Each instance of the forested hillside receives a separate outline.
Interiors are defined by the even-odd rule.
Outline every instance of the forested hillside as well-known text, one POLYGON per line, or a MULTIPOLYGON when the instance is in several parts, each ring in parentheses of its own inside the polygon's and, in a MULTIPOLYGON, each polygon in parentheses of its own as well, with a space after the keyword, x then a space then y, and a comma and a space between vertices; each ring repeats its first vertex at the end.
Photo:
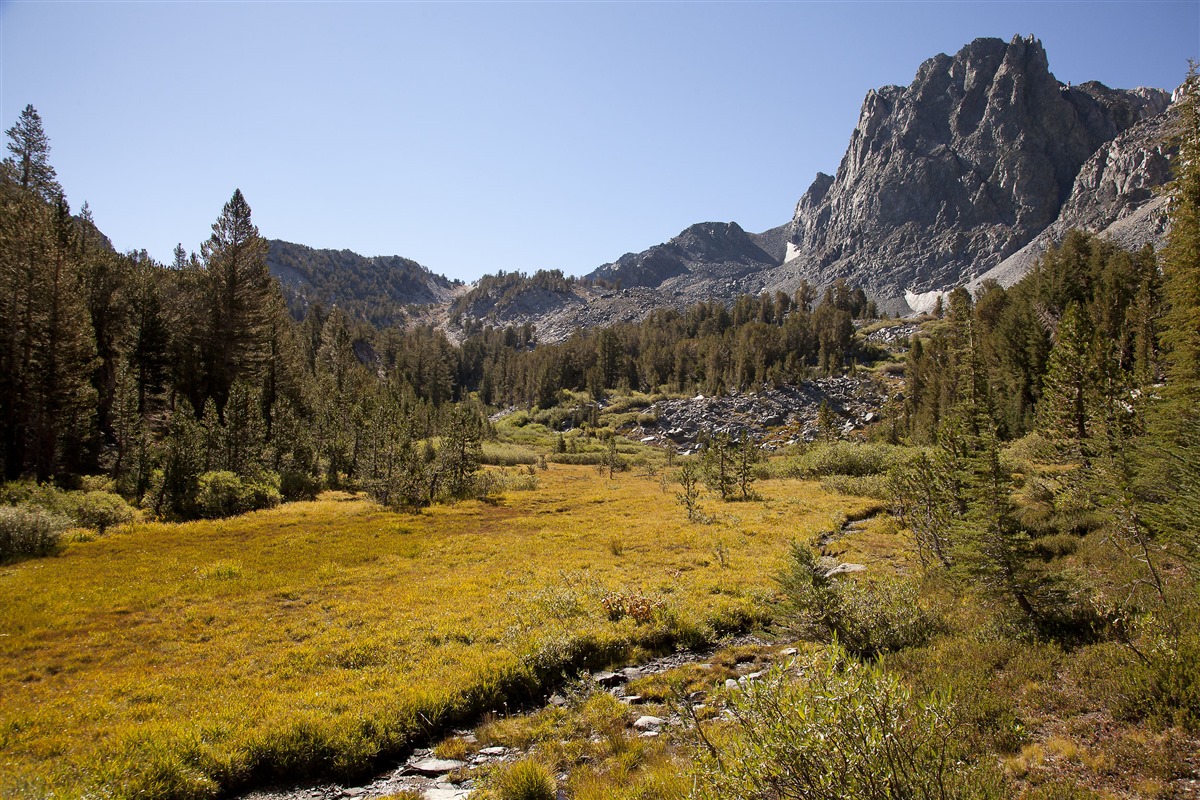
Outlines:
MULTIPOLYGON (((272 261, 243 195, 236 190, 195 255, 178 246, 174 264, 160 265, 143 253, 115 253, 86 217, 73 217, 48 159, 49 145, 35 110, 29 108, 11 131, 5 171, 5 366, 10 377, 3 388, 3 470, 8 479, 29 476, 73 487, 83 475, 107 475, 119 493, 168 517, 196 516, 201 476, 230 472, 251 487, 254 504, 310 495, 320 487, 366 486, 394 468, 380 457, 380 441, 394 447, 447 430, 452 414, 445 408, 475 392, 483 405, 555 405, 563 389, 590 390, 595 398, 611 390, 721 391, 838 372, 857 356, 851 319, 867 312, 866 296, 839 283, 819 303, 806 286, 794 294, 741 298, 730 308, 710 302, 681 313, 663 310, 640 324, 581 332, 562 345, 537 347, 534 329, 468 326, 466 341, 455 347, 440 330, 418 325, 375 327, 365 319, 387 319, 391 303, 355 300, 330 307, 282 288, 268 273, 269 262, 309 277, 316 293, 341 291, 327 280, 348 281, 360 273, 312 267, 318 251, 278 244, 272 261), (302 320, 293 319, 283 296, 289 293, 302 320)), ((510 275, 486 279, 451 308, 503 307, 510 275)), ((568 284, 562 275, 544 274, 520 281, 558 292, 568 284)), ((433 280, 414 264, 406 263, 400 277, 433 280)))
POLYGON ((302 320, 313 305, 337 306, 349 316, 365 320, 378 328, 405 323, 405 307, 446 303, 454 292, 456 284, 432 272, 414 261, 396 256, 363 257, 348 250, 322 250, 277 240, 269 240, 266 258, 269 271, 280 283, 289 310, 297 320, 302 320))

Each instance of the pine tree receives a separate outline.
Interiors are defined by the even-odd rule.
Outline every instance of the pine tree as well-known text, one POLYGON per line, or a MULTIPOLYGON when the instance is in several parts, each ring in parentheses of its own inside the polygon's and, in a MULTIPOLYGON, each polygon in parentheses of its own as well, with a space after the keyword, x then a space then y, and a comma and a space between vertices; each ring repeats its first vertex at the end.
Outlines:
POLYGON ((137 389, 137 411, 147 418, 161 408, 170 370, 169 356, 171 339, 162 302, 159 273, 160 269, 143 253, 134 259, 127 289, 130 306, 130 340, 126 356, 131 365, 137 389))
POLYGON ((1149 501, 1147 516, 1159 534, 1182 548, 1196 568, 1200 568, 1200 75, 1194 62, 1180 91, 1178 141, 1179 149, 1171 191, 1170 219, 1172 225, 1167 245, 1162 253, 1163 291, 1167 308, 1162 321, 1161 339, 1166 378, 1161 401, 1151 412, 1151 436, 1145 446, 1144 458, 1150 463, 1142 482, 1149 501))
POLYGON ((1180 91, 1178 143, 1179 147, 1175 178, 1171 185, 1171 232, 1162 256, 1164 291, 1167 307, 1163 322, 1162 344, 1166 350, 1167 381, 1164 393, 1167 403, 1180 418, 1200 417, 1200 76, 1194 63, 1180 91))
POLYGON ((1049 587, 1044 577, 1032 566, 1033 556, 1030 536, 1016 521, 1011 495, 1012 477, 1001 463, 999 442, 992 426, 986 425, 970 447, 968 482, 966 489, 967 511, 961 520, 956 538, 957 560, 980 588, 992 596, 1014 602, 1026 618, 1041 623, 1045 615, 1049 587))
POLYGON ((204 353, 207 378, 207 395, 215 400, 218 412, 222 412, 234 381, 239 378, 256 381, 267 356, 267 335, 272 284, 266 265, 266 244, 251 220, 251 210, 240 190, 236 190, 212 228, 212 234, 201 250, 205 278, 209 315, 204 345, 204 353))
POLYGON ((1090 436, 1091 420, 1095 404, 1094 393, 1098 377, 1096 370, 1090 324, 1078 303, 1072 302, 1067 306, 1059 323, 1055 343, 1051 351, 1042 390, 1042 398, 1038 408, 1039 426, 1048 437, 1060 443, 1077 455, 1085 456, 1083 448, 1090 436))
POLYGON ((96 451, 93 422, 96 404, 91 379, 95 349, 82 299, 79 228, 46 160, 49 147, 36 112, 28 106, 17 125, 8 131, 12 155, 0 171, 0 321, 0 376, 0 431, 4 474, 11 479, 29 471, 44 480, 52 475, 77 471, 96 451))
POLYGON ((63 192, 57 180, 56 172, 49 162, 49 140, 44 131, 40 115, 30 103, 22 111, 18 120, 6 133, 9 138, 8 149, 11 155, 5 162, 21 187, 37 194, 46 202, 56 202, 63 192))
POLYGON ((723 500, 728 500, 735 484, 734 457, 729 435, 722 432, 710 432, 706 440, 702 458, 702 469, 705 482, 709 489, 720 495, 723 500))
POLYGON ((733 454, 735 483, 740 491, 742 500, 748 500, 754 497, 752 486, 756 479, 755 468, 760 459, 760 454, 752 437, 744 433, 736 446, 733 454))
POLYGON ((694 460, 683 461, 675 477, 683 490, 675 495, 679 503, 685 507, 689 521, 700 521, 703 515, 698 509, 700 470, 694 460))
POLYGON ((467 498, 474 489, 476 473, 480 467, 482 451, 483 422, 478 411, 468 403, 461 403, 452 407, 447 419, 441 446, 438 451, 437 473, 441 487, 450 498, 467 498))

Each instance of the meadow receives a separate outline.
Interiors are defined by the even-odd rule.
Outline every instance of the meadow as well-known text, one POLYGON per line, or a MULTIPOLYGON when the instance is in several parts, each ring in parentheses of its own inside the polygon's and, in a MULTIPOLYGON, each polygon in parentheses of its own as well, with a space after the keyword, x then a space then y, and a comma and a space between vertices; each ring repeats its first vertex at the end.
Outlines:
POLYGON ((257 784, 359 776, 412 746, 435 740, 451 726, 539 698, 567 673, 698 643, 766 621, 778 596, 777 576, 793 541, 809 542, 869 509, 869 502, 825 491, 814 481, 778 478, 758 481, 759 500, 735 503, 702 500, 708 524, 689 523, 670 486, 650 469, 602 477, 594 467, 554 464, 535 472, 536 488, 409 514, 388 511, 361 497, 340 493, 220 521, 130 525, 90 541, 74 541, 55 556, 0 567, 0 797, 207 797, 257 784))

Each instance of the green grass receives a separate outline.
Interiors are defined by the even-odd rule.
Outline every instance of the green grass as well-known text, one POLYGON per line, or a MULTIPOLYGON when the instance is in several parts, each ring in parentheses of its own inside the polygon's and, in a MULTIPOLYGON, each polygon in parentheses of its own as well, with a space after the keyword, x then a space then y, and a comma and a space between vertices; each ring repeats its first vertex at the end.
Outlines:
POLYGON ((540 489, 408 515, 388 512, 362 499, 338 494, 227 520, 131 526, 96 541, 71 543, 56 557, 14 564, 0 570, 0 797, 77 796, 103 785, 111 796, 199 797, 284 776, 291 780, 359 775, 375 762, 456 723, 530 694, 573 665, 594 664, 677 642, 697 642, 770 615, 774 578, 793 538, 804 540, 857 507, 858 500, 826 494, 813 482, 761 481, 762 501, 732 506, 705 500, 710 525, 691 525, 659 483, 629 473, 602 480, 593 468, 555 465, 538 473, 540 489), (600 602, 608 592, 639 593, 662 603, 651 621, 611 620, 600 602), (724 564, 712 557, 717 540, 725 546, 724 564))

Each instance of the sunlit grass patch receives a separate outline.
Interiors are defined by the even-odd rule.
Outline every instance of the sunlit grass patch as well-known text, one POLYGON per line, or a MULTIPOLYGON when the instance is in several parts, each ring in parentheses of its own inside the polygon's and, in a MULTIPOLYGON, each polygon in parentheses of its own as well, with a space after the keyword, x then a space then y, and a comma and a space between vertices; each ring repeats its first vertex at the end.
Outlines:
POLYGON ((761 481, 762 503, 739 504, 737 521, 724 518, 720 501, 708 501, 716 522, 696 527, 663 493, 659 482, 626 473, 600 480, 594 468, 554 465, 537 473, 537 490, 506 493, 500 503, 467 502, 400 515, 344 492, 221 521, 128 526, 95 541, 70 543, 59 556, 0 568, 0 760, 0 795, 78 794, 102 783, 120 794, 203 797, 281 775, 336 777, 360 773, 382 754, 393 753, 459 721, 535 694, 564 670, 709 639, 719 632, 765 620, 789 541, 812 536, 835 513, 854 513, 854 500, 825 494, 813 483, 761 481), (614 596, 654 598, 650 614, 611 616, 602 600, 614 596), (726 551, 724 564, 714 555, 719 542, 726 551))

